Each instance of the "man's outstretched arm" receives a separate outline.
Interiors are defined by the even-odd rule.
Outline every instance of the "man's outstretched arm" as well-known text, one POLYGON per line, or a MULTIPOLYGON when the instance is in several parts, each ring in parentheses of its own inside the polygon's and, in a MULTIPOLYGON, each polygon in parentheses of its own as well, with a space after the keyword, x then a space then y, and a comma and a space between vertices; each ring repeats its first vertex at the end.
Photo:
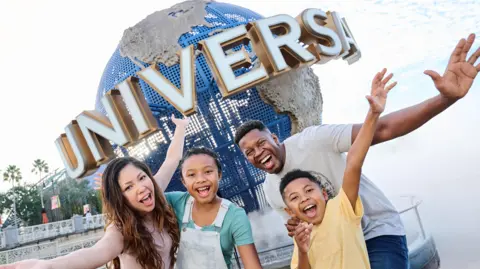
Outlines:
MULTIPOLYGON (((372 145, 378 144, 384 142, 403 136, 417 129, 452 105, 456 100, 449 99, 441 95, 434 96, 436 97, 428 99, 423 102, 413 106, 405 108, 401 110, 390 113, 382 117, 378 120, 377 127, 372 141, 372 145)), ((363 124, 354 124, 352 128, 352 144, 353 144, 363 124)))
MULTIPOLYGON (((474 65, 480 56, 480 46, 466 61, 466 57, 473 44, 476 36, 472 33, 467 40, 461 38, 451 55, 445 72, 442 77, 434 71, 428 70, 423 72, 431 77, 436 87, 440 94, 421 103, 386 115, 379 119, 372 143, 372 145, 388 141, 407 134, 415 130, 423 125, 434 117, 442 112, 467 94, 480 70, 480 64, 474 65)), ((352 129, 352 145, 361 128, 362 124, 355 124, 352 129)), ((385 74, 386 68, 376 75, 381 79, 385 74)), ((391 75, 384 79, 389 79, 391 75)))

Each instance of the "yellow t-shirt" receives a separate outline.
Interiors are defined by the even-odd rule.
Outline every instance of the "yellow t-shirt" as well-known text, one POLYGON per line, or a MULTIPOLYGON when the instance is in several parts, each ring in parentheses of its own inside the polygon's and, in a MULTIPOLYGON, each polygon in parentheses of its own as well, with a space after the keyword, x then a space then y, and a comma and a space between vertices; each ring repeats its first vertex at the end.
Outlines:
MULTIPOLYGON (((309 262, 312 269, 370 269, 370 265, 364 237, 361 225, 361 219, 363 215, 363 206, 359 196, 355 206, 355 213, 345 193, 342 188, 338 195, 327 202, 325 214, 322 223, 314 226, 310 238, 310 248, 308 254, 309 262)), ((298 268, 298 249, 294 240, 295 245, 291 263, 291 268, 298 268)))

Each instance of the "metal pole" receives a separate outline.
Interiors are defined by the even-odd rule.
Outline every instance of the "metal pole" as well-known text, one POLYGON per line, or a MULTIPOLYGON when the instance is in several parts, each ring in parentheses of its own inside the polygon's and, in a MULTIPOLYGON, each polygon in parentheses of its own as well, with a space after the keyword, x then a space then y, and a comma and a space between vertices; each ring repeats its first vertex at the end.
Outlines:
POLYGON ((43 190, 43 183, 41 175, 41 171, 40 174, 40 181, 39 185, 40 189, 41 203, 42 209, 46 208, 44 206, 43 190))
POLYGON ((43 189, 44 188, 40 187, 41 189, 40 188, 41 203, 42 209, 46 208, 45 207, 44 204, 43 189))
POLYGON ((421 219, 418 211, 418 207, 419 203, 415 203, 415 197, 412 196, 411 198, 411 202, 414 207, 415 213, 420 227, 422 236, 424 240, 426 239, 426 235, 421 219))
MULTIPOLYGON (((15 228, 19 229, 18 228, 17 218, 16 203, 16 195, 14 189, 13 192, 13 204, 14 218, 14 222, 15 228)), ((13 187, 15 187, 15 180, 13 183, 13 187)))
POLYGON ((15 196, 14 194, 13 201, 13 210, 14 214, 13 219, 14 217, 14 222, 15 228, 18 228, 17 219, 16 205, 16 201, 15 196))
POLYGON ((415 207, 415 211, 418 221, 421 231, 421 233, 423 237, 424 241, 426 238, 426 236, 424 228, 421 220, 420 217, 418 210, 418 209, 419 208, 415 207))

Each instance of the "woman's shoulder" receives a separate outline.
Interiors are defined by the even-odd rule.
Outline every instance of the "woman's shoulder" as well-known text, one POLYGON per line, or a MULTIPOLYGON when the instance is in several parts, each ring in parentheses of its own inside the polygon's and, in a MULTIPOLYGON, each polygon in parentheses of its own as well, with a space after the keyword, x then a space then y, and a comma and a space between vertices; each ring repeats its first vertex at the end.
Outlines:
POLYGON ((123 240, 123 234, 119 227, 118 227, 113 223, 109 223, 105 228, 105 232, 104 236, 109 237, 113 237, 118 238, 123 240))

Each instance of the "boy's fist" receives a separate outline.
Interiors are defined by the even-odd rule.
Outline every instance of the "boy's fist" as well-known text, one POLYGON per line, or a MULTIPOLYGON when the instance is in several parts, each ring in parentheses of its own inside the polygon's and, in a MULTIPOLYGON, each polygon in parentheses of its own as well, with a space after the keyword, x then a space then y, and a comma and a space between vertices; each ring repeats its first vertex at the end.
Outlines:
POLYGON ((294 237, 300 252, 304 253, 308 253, 309 248, 310 246, 310 235, 314 224, 310 224, 303 222, 296 227, 294 237))

